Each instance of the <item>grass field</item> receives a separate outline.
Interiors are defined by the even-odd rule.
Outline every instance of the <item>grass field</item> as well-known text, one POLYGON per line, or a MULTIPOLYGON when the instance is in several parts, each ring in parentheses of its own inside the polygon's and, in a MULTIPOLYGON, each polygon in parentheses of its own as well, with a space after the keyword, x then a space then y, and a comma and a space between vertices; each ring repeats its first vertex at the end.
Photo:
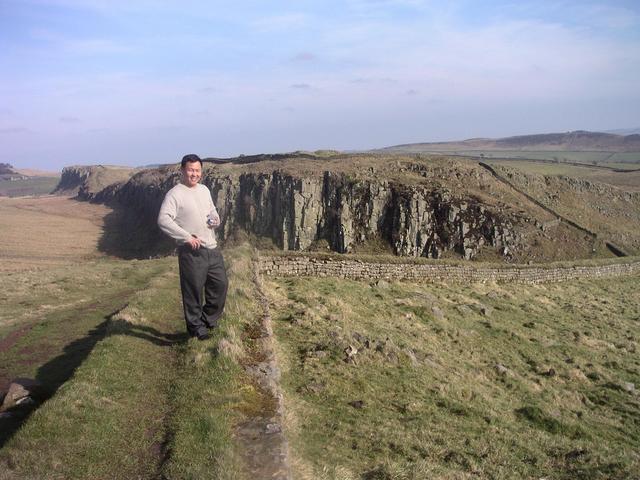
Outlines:
POLYGON ((381 479, 475 478, 630 479, 640 470, 640 400, 632 385, 640 385, 640 362, 637 354, 640 295, 637 276, 619 279, 575 282, 531 287, 500 285, 447 286, 398 283, 378 287, 364 282, 330 279, 280 279, 267 282, 281 358, 290 435, 298 478, 381 479))
POLYGON ((30 178, 10 181, 6 180, 0 180, 0 196, 15 197, 33 195, 45 195, 51 193, 55 188, 59 181, 59 177, 32 177, 30 178))
POLYGON ((565 164, 542 163, 538 162, 517 160, 488 160, 489 164, 508 167, 521 171, 528 174, 533 174, 557 176, 568 176, 607 184, 615 186, 619 188, 631 191, 640 191, 640 171, 628 172, 617 172, 605 170, 588 166, 580 166, 565 164))
POLYGON ((13 283, 22 285, 8 290, 3 297, 13 310, 1 312, 10 320, 1 331, 0 371, 6 380, 20 375, 38 379, 45 387, 48 400, 29 415, 0 420, 0 479, 91 479, 124 478, 153 479, 245 478, 241 449, 234 438, 234 427, 261 406, 263 399, 237 360, 243 354, 239 339, 244 325, 258 311, 253 298, 249 260, 250 248, 228 251, 229 273, 232 284, 223 325, 210 342, 188 341, 183 324, 175 258, 127 262, 107 258, 77 266, 39 271, 38 284, 28 272, 13 273, 13 283), (50 295, 57 299, 51 309, 45 308, 50 295))
POLYGON ((50 196, 29 198, 0 198, 0 214, 2 229, 0 237, 0 272, 12 272, 66 265, 98 256, 97 246, 103 231, 104 217, 111 211, 108 207, 79 202, 63 197, 50 196))
POLYGON ((533 151, 517 150, 466 150, 451 152, 451 154, 477 157, 482 156, 487 159, 495 158, 508 159, 548 160, 561 163, 564 162, 572 162, 596 165, 603 165, 615 168, 622 168, 629 169, 640 168, 640 152, 626 153, 605 152, 597 151, 555 151, 537 150, 533 151))

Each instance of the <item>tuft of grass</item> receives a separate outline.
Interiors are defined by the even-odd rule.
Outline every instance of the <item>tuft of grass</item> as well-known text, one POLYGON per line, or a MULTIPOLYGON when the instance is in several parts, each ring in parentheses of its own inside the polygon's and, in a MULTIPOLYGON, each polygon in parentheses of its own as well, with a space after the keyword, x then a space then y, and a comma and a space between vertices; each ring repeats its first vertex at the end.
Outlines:
POLYGON ((568 436, 572 438, 576 438, 584 437, 584 431, 577 427, 566 425, 554 418, 544 412, 540 406, 526 406, 516 410, 517 415, 531 423, 531 425, 546 431, 552 434, 560 434, 568 436))

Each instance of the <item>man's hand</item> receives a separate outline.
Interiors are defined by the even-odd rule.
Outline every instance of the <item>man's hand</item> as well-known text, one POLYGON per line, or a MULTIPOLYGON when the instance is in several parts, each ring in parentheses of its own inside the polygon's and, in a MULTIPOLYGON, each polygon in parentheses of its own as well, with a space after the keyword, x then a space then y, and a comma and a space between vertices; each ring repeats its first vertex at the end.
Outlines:
POLYGON ((200 248, 201 246, 201 241, 197 236, 193 235, 192 236, 188 241, 187 243, 191 246, 192 250, 196 250, 200 248))
POLYGON ((214 228, 214 229, 219 227, 221 222, 220 218, 217 212, 213 211, 212 210, 207 217, 207 225, 210 229, 214 228))

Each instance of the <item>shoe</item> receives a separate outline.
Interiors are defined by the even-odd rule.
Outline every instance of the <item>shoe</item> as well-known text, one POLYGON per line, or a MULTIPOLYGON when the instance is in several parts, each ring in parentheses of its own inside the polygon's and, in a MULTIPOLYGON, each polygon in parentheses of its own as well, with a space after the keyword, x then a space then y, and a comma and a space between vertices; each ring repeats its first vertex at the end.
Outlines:
POLYGON ((218 324, 219 323, 215 322, 212 324, 206 323, 205 321, 205 325, 207 329, 212 330, 216 330, 214 329, 218 328, 218 324))
POLYGON ((200 333, 202 334, 198 334, 196 338, 200 341, 204 341, 210 339, 210 337, 209 333, 200 333))

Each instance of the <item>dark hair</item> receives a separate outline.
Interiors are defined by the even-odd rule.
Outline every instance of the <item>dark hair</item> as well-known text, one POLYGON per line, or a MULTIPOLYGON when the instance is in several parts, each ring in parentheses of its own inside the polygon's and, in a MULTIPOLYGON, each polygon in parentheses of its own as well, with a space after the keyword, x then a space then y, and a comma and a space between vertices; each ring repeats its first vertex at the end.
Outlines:
POLYGON ((194 154, 188 154, 183 157, 181 163, 181 168, 185 168, 185 167, 187 163, 192 163, 199 162, 201 167, 203 166, 202 161, 198 155, 194 154))

